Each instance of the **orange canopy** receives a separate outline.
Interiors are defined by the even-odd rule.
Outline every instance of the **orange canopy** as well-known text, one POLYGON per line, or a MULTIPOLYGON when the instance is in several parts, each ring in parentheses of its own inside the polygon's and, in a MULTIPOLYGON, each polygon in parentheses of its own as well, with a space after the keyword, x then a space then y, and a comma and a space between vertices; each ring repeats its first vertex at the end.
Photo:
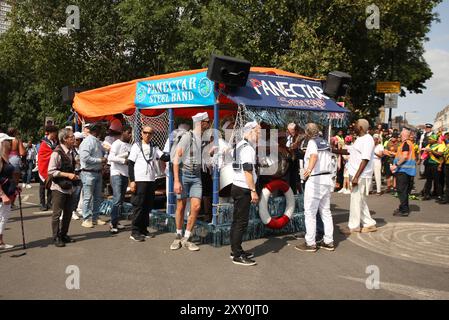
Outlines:
MULTIPOLYGON (((184 76, 206 71, 207 69, 201 69, 184 71, 148 77, 115 84, 75 94, 73 105, 74 109, 82 118, 91 120, 105 118, 117 114, 133 114, 136 108, 134 102, 137 82, 143 81, 163 79, 184 76)), ((319 79, 310 78, 278 69, 262 67, 252 67, 250 72, 254 72, 316 80, 319 79)), ((175 110, 175 116, 188 117, 198 112, 198 108, 179 108, 175 110)), ((166 109, 143 109, 142 113, 149 116, 154 116, 161 113, 166 109)), ((235 105, 234 108, 220 108, 220 116, 224 116, 235 112, 235 105)), ((224 97, 220 97, 220 104, 228 105, 232 102, 224 97)), ((212 109, 211 112, 210 116, 212 116, 212 109)))

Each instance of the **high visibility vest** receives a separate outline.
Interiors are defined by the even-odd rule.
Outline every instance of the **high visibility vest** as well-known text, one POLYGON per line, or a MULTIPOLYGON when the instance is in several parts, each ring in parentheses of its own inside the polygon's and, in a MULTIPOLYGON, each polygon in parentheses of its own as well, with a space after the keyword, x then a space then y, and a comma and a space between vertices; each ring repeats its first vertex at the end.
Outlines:
MULTIPOLYGON (((416 161, 415 157, 414 146, 412 142, 408 140, 405 142, 409 147, 408 155, 405 160, 402 164, 398 166, 397 173, 405 173, 410 176, 415 176, 416 174, 416 161)), ((396 165, 398 162, 400 158, 405 158, 401 155, 403 154, 402 147, 405 143, 401 143, 398 148, 393 164, 396 165)))

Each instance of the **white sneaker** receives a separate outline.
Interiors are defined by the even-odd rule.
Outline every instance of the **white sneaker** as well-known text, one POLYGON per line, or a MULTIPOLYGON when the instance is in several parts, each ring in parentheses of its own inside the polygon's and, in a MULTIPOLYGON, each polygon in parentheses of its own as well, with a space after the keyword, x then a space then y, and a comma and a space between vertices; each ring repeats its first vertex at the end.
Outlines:
POLYGON ((0 250, 5 250, 10 249, 14 247, 14 245, 5 244, 1 244, 0 246, 0 250))
POLYGON ((345 188, 343 188, 339 190, 338 193, 340 194, 345 193, 347 189, 345 188))
POLYGON ((25 189, 26 188, 26 184, 24 183, 22 183, 22 189, 25 189))
POLYGON ((120 230, 121 230, 125 229, 125 226, 124 226, 119 223, 117 225, 117 229, 120 230))
POLYGON ((31 189, 32 188, 31 184, 27 184, 26 187, 26 189, 31 189))
POLYGON ((78 220, 81 218, 76 214, 75 210, 73 213, 72 211, 72 219, 74 220, 78 220))
POLYGON ((346 189, 344 193, 345 194, 351 194, 351 191, 348 189, 346 189))

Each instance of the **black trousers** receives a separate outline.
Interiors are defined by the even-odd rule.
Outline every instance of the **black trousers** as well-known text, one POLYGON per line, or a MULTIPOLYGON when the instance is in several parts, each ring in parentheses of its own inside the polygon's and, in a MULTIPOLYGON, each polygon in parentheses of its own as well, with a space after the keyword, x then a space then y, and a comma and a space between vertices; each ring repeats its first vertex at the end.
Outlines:
POLYGON ((424 191, 424 195, 427 196, 431 196, 432 183, 434 186, 434 192, 437 197, 441 196, 441 186, 439 182, 439 178, 438 165, 434 164, 427 164, 425 168, 426 184, 425 182, 424 191))
POLYGON ((53 190, 52 193, 53 203, 52 226, 52 231, 53 239, 67 235, 68 232, 72 214, 72 195, 67 194, 57 191, 53 190), (62 221, 59 220, 62 212, 62 221))
POLYGON ((399 208, 400 212, 404 213, 408 213, 410 212, 409 205, 409 196, 411 192, 412 186, 412 181, 413 177, 408 175, 404 173, 398 173, 396 174, 397 184, 397 190, 400 202, 399 208))
POLYGON ((155 195, 155 182, 136 182, 136 193, 132 197, 131 202, 133 205, 133 213, 132 226, 131 231, 132 235, 140 235, 146 232, 149 225, 149 214, 153 208, 155 195))
POLYGON ((243 253, 242 242, 243 236, 247 228, 249 219, 249 213, 251 201, 251 194, 250 190, 233 185, 231 191, 231 195, 234 200, 233 220, 231 225, 230 234, 231 250, 235 257, 239 257, 243 253))
POLYGON ((301 192, 299 170, 299 160, 289 160, 289 168, 288 170, 289 184, 294 194, 298 194, 296 193, 301 192), (298 185, 299 187, 299 191, 298 189, 298 185))
POLYGON ((443 200, 449 201, 449 164, 445 164, 444 170, 445 186, 445 190, 444 195, 445 193, 445 199, 443 200))
POLYGON ((45 200, 45 182, 43 181, 39 178, 40 185, 39 187, 39 191, 40 203, 42 207, 46 207, 46 205, 49 209, 52 205, 52 192, 51 190, 47 190, 47 203, 45 200))

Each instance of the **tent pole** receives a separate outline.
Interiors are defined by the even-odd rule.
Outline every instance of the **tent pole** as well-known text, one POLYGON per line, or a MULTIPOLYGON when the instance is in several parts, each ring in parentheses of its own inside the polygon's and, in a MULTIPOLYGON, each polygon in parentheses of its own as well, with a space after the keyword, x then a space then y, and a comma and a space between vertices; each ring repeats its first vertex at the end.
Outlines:
MULTIPOLYGON (((213 172, 213 195, 212 212, 213 210, 212 224, 216 226, 216 223, 219 199, 219 172, 218 163, 214 161, 213 172)), ((216 100, 214 106, 214 145, 216 148, 216 153, 218 153, 219 139, 218 133, 219 123, 219 112, 218 97, 217 93, 216 100)), ((216 157, 216 154, 213 156, 216 157)))
MULTIPOLYGON (((173 174, 172 175, 173 170, 173 166, 172 159, 170 159, 169 164, 168 176, 168 180, 169 186, 168 185, 167 206, 167 213, 170 215, 174 215, 175 211, 174 187, 173 174)), ((173 143, 173 134, 172 134, 174 130, 174 111, 173 107, 168 109, 169 117, 169 149, 170 151, 173 143)))

